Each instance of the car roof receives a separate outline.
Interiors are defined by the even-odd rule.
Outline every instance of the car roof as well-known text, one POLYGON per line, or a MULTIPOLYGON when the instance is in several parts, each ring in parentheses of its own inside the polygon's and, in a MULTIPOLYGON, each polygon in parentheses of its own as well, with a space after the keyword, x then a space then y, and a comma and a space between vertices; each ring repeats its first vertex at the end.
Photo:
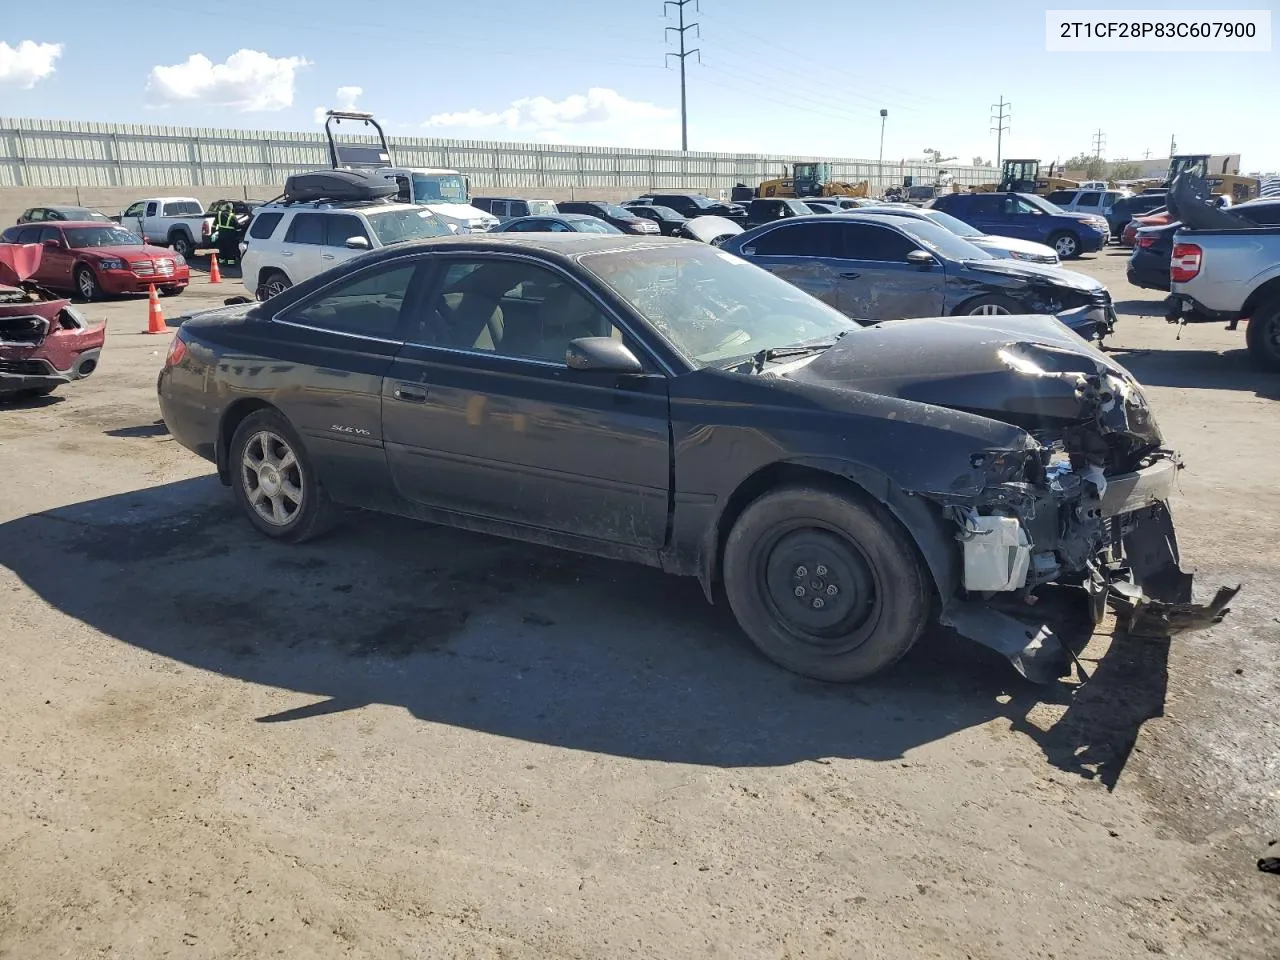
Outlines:
POLYGON ((361 262, 372 262, 382 259, 391 259, 411 251, 447 250, 458 251, 492 251, 536 249, 565 258, 572 258, 587 254, 642 248, 655 245, 681 245, 691 242, 657 235, 595 234, 568 232, 531 234, 501 233, 462 234, 403 242, 380 248, 361 257, 361 262))
POLYGON ((120 228, 120 225, 112 221, 74 220, 76 221, 46 221, 42 223, 29 223, 21 225, 23 226, 32 226, 71 227, 83 227, 102 228, 113 227, 120 228))

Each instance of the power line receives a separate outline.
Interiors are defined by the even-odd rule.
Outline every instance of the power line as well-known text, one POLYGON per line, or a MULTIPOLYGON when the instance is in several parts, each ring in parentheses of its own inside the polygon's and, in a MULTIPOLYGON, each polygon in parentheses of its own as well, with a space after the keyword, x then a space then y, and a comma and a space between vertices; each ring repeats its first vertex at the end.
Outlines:
POLYGON ((1010 127, 1007 123, 1011 115, 1011 103, 1004 101, 1002 95, 998 104, 992 105, 991 109, 996 112, 990 118, 995 124, 991 131, 997 133, 997 147, 996 168, 1000 170, 1002 163, 1002 138, 1003 132, 1009 131, 1010 127))
POLYGON ((664 0, 664 16, 669 16, 669 8, 676 7, 678 14, 678 27, 665 27, 665 35, 669 36, 674 31, 679 37, 679 53, 666 52, 666 60, 673 56, 678 58, 680 65, 681 129, 682 151, 688 151, 687 122, 686 69, 686 58, 697 53, 699 64, 701 60, 699 48, 686 49, 686 32, 693 28, 700 40, 700 29, 697 23, 685 24, 685 7, 693 2, 695 10, 700 12, 697 0, 664 0))
POLYGON ((1106 136, 1102 129, 1101 128, 1092 136, 1093 152, 1096 160, 1100 160, 1105 146, 1106 136))

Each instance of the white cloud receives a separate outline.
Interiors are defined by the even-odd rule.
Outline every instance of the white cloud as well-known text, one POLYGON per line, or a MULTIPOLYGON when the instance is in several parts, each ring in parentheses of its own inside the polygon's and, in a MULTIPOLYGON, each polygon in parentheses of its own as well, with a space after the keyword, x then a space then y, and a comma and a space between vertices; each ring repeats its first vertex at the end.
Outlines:
POLYGON ((544 96, 519 98, 503 110, 488 112, 475 108, 464 111, 433 115, 423 123, 424 127, 473 135, 478 131, 489 130, 496 135, 517 136, 538 141, 587 143, 618 146, 655 146, 657 141, 668 139, 675 128, 672 121, 678 114, 675 110, 647 102, 630 100, 613 89, 593 87, 585 95, 575 94, 556 102, 544 96))
POLYGON ((313 112, 313 118, 315 123, 325 123, 327 109, 345 110, 349 111, 356 109, 356 102, 363 93, 363 89, 358 86, 343 86, 338 88, 335 93, 333 107, 316 107, 313 112))
POLYGON ((0 83, 13 84, 22 89, 29 89, 55 71, 55 62, 63 53, 63 45, 59 43, 48 43, 23 40, 14 47, 0 40, 0 83))
POLYGON ((230 55, 224 63, 215 64, 203 54, 192 54, 185 62, 168 66, 158 65, 152 68, 146 88, 160 103, 197 102, 229 107, 245 112, 281 110, 293 105, 296 71, 311 64, 303 57, 275 58, 257 50, 241 49, 230 55))

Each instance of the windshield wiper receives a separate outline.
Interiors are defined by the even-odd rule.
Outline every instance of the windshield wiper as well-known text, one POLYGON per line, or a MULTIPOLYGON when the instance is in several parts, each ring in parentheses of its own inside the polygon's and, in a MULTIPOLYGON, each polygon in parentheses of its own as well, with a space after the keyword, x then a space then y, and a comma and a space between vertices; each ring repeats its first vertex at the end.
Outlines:
POLYGON ((765 363, 780 360, 784 358, 804 356, 824 351, 830 348, 842 337, 846 335, 849 331, 843 331, 830 339, 804 344, 767 348, 756 353, 752 358, 755 372, 762 372, 765 363))

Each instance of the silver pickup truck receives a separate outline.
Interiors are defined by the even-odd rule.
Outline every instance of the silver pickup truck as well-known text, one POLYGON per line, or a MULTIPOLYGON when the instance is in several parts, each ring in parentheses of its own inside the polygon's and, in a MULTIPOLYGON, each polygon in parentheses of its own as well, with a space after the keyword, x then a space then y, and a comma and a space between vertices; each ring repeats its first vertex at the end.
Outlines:
POLYGON ((1280 372, 1280 200, 1257 200, 1234 208, 1275 207, 1275 216, 1257 217, 1258 222, 1278 225, 1255 225, 1238 217, 1239 224, 1219 218, 1204 220, 1193 210, 1181 210, 1183 226, 1175 233, 1170 275, 1170 295, 1165 302, 1167 319, 1176 322, 1226 321, 1229 329, 1236 329, 1241 320, 1247 320, 1246 340, 1253 362, 1263 369, 1280 372))

